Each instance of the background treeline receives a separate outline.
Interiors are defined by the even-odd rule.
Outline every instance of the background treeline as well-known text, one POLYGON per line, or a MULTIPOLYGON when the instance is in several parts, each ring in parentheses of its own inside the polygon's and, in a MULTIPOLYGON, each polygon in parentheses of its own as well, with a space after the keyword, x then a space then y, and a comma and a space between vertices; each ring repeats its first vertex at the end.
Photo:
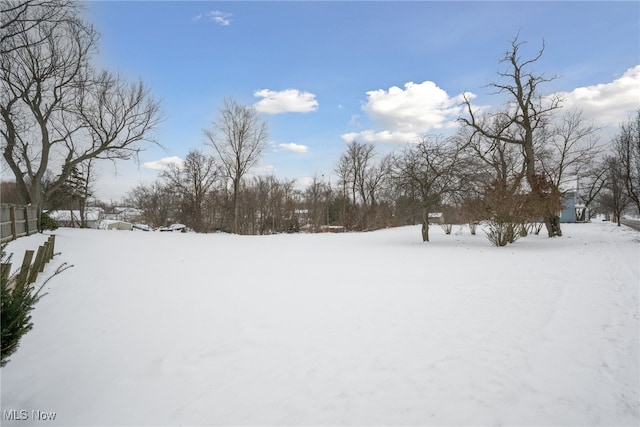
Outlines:
MULTIPOLYGON (((361 231, 411 224, 423 224, 423 240, 428 240, 429 213, 443 213, 437 223, 452 224, 469 224, 473 230, 478 222, 486 221, 498 244, 504 245, 532 231, 539 232, 546 215, 556 216, 562 207, 562 194, 565 189, 575 190, 579 181, 577 201, 586 206, 588 214, 613 214, 616 221, 625 209, 636 213, 639 207, 637 198, 640 144, 640 111, 621 127, 620 133, 607 144, 597 144, 597 129, 585 123, 580 114, 569 114, 545 132, 545 141, 540 141, 536 164, 541 173, 534 178, 534 187, 528 185, 520 147, 488 138, 463 128, 453 137, 424 137, 418 142, 401 147, 391 154, 380 155, 373 144, 349 143, 337 161, 334 174, 339 179, 331 184, 324 176, 316 176, 304 190, 296 188, 294 180, 281 179, 271 175, 242 177, 238 191, 238 215, 236 232, 240 234, 264 234, 305 231, 314 232, 339 229, 361 231)), ((154 227, 181 222, 199 232, 234 231, 233 187, 214 156, 192 149, 181 166, 171 165, 154 183, 137 186, 127 196, 126 203, 143 211, 142 221, 154 227)), ((562 233, 556 223, 549 235, 562 233)))

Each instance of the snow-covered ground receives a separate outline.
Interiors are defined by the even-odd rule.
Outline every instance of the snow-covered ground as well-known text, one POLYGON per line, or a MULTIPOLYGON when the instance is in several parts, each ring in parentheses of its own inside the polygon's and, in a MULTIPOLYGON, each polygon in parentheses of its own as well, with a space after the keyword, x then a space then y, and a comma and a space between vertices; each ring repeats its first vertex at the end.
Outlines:
MULTIPOLYGON (((34 326, 1 374, 3 425, 26 425, 19 421, 7 421, 8 410, 24 411, 33 423, 34 411, 56 412, 55 420, 38 425, 613 425, 639 425, 639 341, 640 233, 600 222, 563 225, 564 238, 531 236, 504 248, 492 247, 485 237, 457 229, 447 237, 438 226, 432 228, 432 243, 422 244, 418 226, 356 234, 282 235, 260 237, 66 229, 57 230, 56 250, 63 252, 47 266, 48 273, 64 261, 76 265, 49 282, 47 294, 33 311, 34 326)), ((20 260, 24 249, 34 249, 47 236, 35 235, 10 244, 20 260)))

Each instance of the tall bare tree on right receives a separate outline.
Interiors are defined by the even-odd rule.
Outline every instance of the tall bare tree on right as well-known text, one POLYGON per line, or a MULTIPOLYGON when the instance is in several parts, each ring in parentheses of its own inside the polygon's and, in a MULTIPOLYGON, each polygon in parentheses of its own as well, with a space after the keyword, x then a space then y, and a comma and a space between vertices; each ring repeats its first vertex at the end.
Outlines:
POLYGON ((624 167, 618 157, 612 155, 606 157, 604 161, 606 169, 606 173, 603 191, 598 195, 600 207, 605 210, 605 212, 613 214, 612 221, 616 222, 618 226, 621 226, 621 218, 622 214, 629 205, 631 201, 627 193, 625 186, 625 174, 624 167))
MULTIPOLYGON (((506 65, 506 70, 498 73, 503 82, 488 85, 495 88, 498 94, 507 94, 509 98, 505 108, 495 113, 483 114, 474 108, 470 97, 465 96, 465 103, 468 117, 460 117, 460 121, 472 130, 472 136, 478 134, 488 139, 508 144, 513 144, 520 147, 524 159, 526 180, 533 195, 546 206, 560 206, 560 200, 546 200, 558 197, 558 191, 548 192, 548 185, 541 185, 541 181, 547 178, 538 169, 536 148, 542 144, 545 133, 545 127, 549 125, 550 119, 554 113, 560 106, 560 100, 557 96, 545 97, 540 94, 540 86, 555 79, 529 70, 542 57, 545 48, 544 43, 538 52, 529 59, 521 57, 521 49, 525 43, 515 37, 500 62, 506 65), (501 124, 496 128, 495 123, 501 124)), ((562 235, 557 214, 549 209, 542 209, 541 213, 550 237, 562 235)))
POLYGON ((614 153, 618 160, 622 173, 626 195, 635 206, 640 214, 640 110, 638 110, 635 115, 626 122, 620 126, 620 131, 614 140, 614 153))

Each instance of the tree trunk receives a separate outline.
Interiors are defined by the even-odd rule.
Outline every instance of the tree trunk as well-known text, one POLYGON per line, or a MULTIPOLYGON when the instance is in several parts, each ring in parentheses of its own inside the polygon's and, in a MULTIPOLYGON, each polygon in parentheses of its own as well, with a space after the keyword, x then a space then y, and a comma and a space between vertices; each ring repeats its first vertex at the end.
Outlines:
POLYGON ((548 215, 544 217, 544 222, 548 232, 548 237, 553 237, 557 236, 561 238, 562 234, 560 223, 560 217, 557 215, 548 215))
POLYGON ((37 213, 38 227, 38 231, 42 232, 41 226, 41 222, 43 206, 44 199, 42 189, 42 181, 36 181, 32 183, 31 191, 29 193, 29 199, 30 205, 36 208, 37 213))
POLYGON ((233 180, 233 208, 234 212, 233 217, 233 227, 232 231, 234 234, 238 234, 238 227, 239 205, 238 203, 239 187, 240 184, 237 178, 233 180))
POLYGON ((553 237, 554 235, 553 229, 552 220, 549 216, 545 216, 543 219, 544 223, 548 233, 548 237, 553 237))
POLYGON ((559 237, 562 237, 562 234, 560 222, 560 218, 558 215, 554 215, 554 223, 556 235, 559 237))
POLYGON ((87 222, 85 208, 86 203, 86 199, 82 197, 80 197, 78 201, 79 212, 80 218, 80 228, 87 228, 87 222))
POLYGON ((422 236, 423 242, 429 242, 429 224, 428 213, 425 212, 423 215, 422 230, 422 236))

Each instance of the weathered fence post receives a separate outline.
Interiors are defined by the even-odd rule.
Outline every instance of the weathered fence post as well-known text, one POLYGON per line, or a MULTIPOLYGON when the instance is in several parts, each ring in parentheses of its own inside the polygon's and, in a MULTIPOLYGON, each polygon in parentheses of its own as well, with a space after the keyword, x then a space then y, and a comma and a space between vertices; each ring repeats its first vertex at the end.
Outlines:
POLYGON ((16 287, 23 286, 26 282, 31 264, 31 261, 33 257, 34 251, 32 250, 27 250, 23 259, 22 265, 19 273, 16 280, 16 287))
POLYGON ((45 265, 54 257, 55 235, 50 235, 48 239, 38 249, 34 260, 34 250, 26 250, 19 273, 13 280, 10 276, 11 270, 11 263, 4 263, 0 264, 0 277, 3 282, 11 280, 8 284, 8 288, 14 291, 21 289, 35 282, 39 273, 44 271, 45 265))
POLYGON ((38 273, 43 271, 45 262, 44 261, 45 255, 47 251, 46 245, 44 245, 39 247, 32 267, 31 267, 29 276, 27 282, 29 284, 34 283, 38 275, 38 273))
POLYGON ((48 260, 47 258, 50 250, 49 248, 50 244, 49 241, 47 241, 43 243, 43 245, 39 247, 42 248, 42 257, 40 261, 41 261, 38 267, 39 267, 39 272, 43 271, 48 260))
POLYGON ((48 240, 49 242, 49 252, 47 258, 47 262, 51 260, 53 257, 55 253, 55 235, 50 235, 48 240))

